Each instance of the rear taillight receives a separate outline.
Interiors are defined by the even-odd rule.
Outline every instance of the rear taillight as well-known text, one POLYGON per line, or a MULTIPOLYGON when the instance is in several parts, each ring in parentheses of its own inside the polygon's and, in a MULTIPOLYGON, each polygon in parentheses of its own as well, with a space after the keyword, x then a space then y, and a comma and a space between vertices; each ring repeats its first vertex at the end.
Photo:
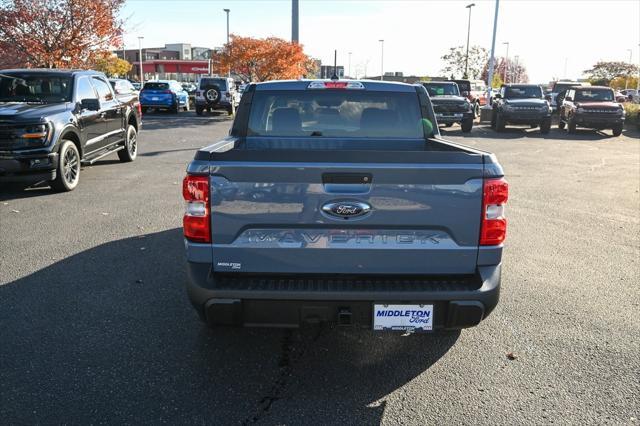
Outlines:
POLYGON ((504 206, 508 199, 508 184, 504 178, 488 179, 484 180, 483 189, 482 215, 480 241, 480 246, 497 245, 501 244, 505 240, 506 234, 507 222, 504 216, 504 206))
POLYGON ((209 202, 210 196, 208 176, 197 176, 187 175, 183 181, 183 197, 185 201, 185 214, 183 220, 183 231, 185 238, 191 241, 202 243, 207 243, 211 242, 210 214, 210 206, 209 202))
POLYGON ((138 101, 137 105, 137 109, 139 117, 142 117, 142 110, 141 105, 138 101))

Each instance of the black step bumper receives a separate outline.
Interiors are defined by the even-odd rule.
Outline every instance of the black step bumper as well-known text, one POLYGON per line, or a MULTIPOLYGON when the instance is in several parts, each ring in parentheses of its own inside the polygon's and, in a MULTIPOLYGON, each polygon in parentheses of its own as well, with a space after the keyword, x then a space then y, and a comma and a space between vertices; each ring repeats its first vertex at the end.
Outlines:
POLYGON ((479 268, 475 275, 435 277, 360 275, 293 275, 212 274, 209 264, 188 262, 187 292, 192 303, 203 320, 213 325, 257 326, 278 327, 298 327, 303 323, 323 322, 372 327, 373 303, 394 304, 434 304, 434 329, 456 329, 474 326, 488 316, 498 303, 500 286, 500 265, 479 268))

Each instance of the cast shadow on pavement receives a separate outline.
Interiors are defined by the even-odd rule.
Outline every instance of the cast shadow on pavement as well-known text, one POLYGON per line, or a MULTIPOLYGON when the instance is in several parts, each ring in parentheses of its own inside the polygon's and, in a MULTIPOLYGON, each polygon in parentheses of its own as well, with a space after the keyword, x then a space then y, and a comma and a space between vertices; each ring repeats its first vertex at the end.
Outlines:
POLYGON ((0 287, 0 401, 0 417, 6 423, 198 423, 232 424, 262 421, 269 423, 380 423, 385 407, 385 397, 428 369, 446 353, 456 341, 460 333, 433 335, 376 334, 369 331, 325 328, 295 330, 223 328, 209 331, 199 320, 186 298, 182 230, 178 228, 106 243, 78 253, 0 287))

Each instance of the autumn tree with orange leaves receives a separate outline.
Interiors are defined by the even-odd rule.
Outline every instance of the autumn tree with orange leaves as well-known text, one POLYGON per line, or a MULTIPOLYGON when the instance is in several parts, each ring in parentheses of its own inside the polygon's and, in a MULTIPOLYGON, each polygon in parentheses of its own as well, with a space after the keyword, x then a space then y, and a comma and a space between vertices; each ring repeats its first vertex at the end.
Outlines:
POLYGON ((301 45, 278 38, 272 37, 261 39, 232 35, 229 44, 225 45, 223 52, 219 54, 215 64, 215 70, 220 74, 226 74, 229 70, 249 81, 262 81, 278 79, 296 79, 313 73, 314 62, 305 54, 301 45))
POLYGON ((125 0, 0 0, 0 66, 7 67, 84 68, 92 66, 112 48, 121 44, 122 24, 117 15, 125 0))

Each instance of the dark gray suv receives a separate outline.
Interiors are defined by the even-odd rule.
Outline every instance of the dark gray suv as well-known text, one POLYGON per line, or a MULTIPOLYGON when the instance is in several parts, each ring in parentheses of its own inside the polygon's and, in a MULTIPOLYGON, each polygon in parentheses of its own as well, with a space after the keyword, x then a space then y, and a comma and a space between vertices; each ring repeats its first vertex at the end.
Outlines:
POLYGON ((196 115, 202 115, 204 111, 210 112, 213 110, 223 110, 227 111, 229 115, 233 115, 240 101, 240 94, 237 90, 233 79, 226 77, 211 77, 207 76, 199 79, 195 96, 196 115))

